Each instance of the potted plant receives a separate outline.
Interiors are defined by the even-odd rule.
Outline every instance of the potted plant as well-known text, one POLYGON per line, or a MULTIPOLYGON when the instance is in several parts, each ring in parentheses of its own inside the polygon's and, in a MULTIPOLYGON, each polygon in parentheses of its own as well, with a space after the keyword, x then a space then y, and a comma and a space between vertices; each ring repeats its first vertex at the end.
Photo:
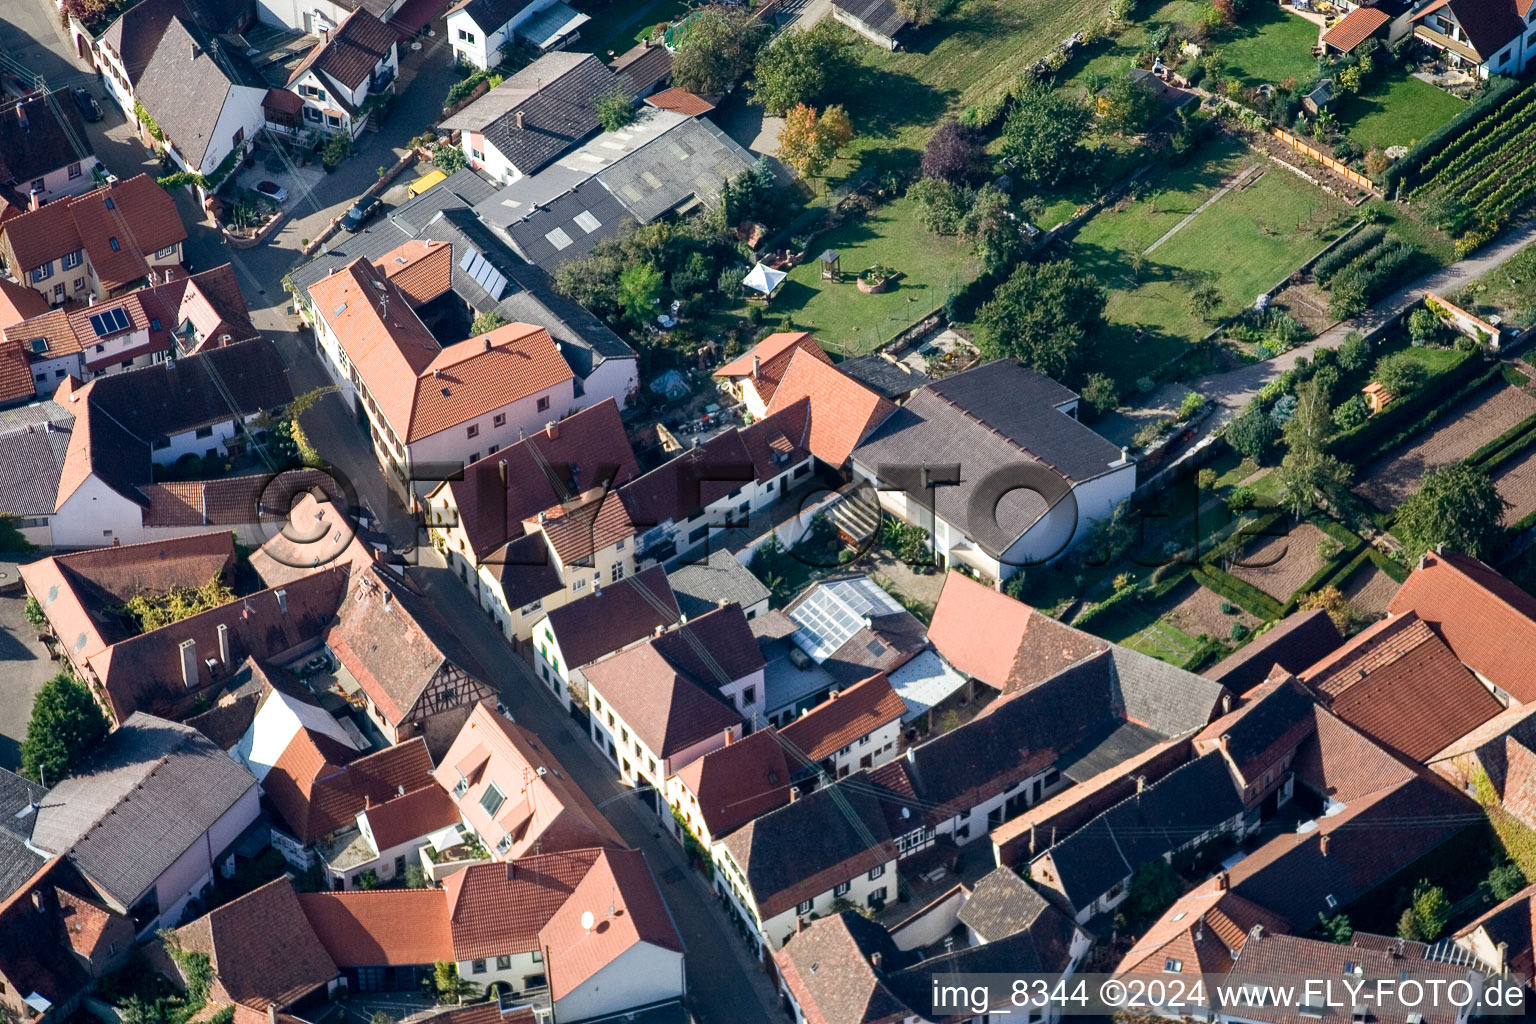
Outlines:
POLYGON ((874 294, 887 291, 895 282, 896 270, 880 264, 875 264, 861 271, 856 279, 857 286, 860 291, 867 294, 874 294))

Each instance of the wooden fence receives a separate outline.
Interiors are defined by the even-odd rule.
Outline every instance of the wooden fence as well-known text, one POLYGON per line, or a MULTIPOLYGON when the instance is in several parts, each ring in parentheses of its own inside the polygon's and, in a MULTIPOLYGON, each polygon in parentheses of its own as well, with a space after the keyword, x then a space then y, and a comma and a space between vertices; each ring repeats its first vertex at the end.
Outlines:
POLYGON ((1315 160, 1350 182, 1374 194, 1378 194, 1375 186, 1369 178, 1351 169, 1331 156, 1320 151, 1280 128, 1270 127, 1270 134, 1292 149, 1315 160))

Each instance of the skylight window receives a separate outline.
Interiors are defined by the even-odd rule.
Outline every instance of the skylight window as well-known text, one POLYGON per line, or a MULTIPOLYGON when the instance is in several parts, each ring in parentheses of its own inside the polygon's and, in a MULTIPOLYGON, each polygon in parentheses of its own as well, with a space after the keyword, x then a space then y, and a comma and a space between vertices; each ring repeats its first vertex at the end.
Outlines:
POLYGON ((857 632, 866 626, 869 617, 900 613, 904 609, 880 587, 864 576, 822 585, 789 615, 798 627, 792 638, 797 645, 819 663, 841 648, 857 632))
POLYGON ((488 815, 494 816, 505 801, 504 795, 494 783, 490 783, 480 798, 480 804, 488 815))

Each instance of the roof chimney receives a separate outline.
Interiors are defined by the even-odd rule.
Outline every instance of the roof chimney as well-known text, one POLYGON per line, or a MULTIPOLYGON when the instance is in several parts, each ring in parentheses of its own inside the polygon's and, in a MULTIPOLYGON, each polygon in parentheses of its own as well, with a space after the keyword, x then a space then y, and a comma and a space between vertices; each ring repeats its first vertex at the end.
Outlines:
POLYGON ((279 589, 274 592, 280 614, 286 615, 288 611, 287 593, 285 589, 279 589))
POLYGON ((1220 702, 1223 714, 1230 712, 1232 700, 1230 693, 1224 693, 1220 702))
POLYGON ((1217 874, 1217 891, 1227 891, 1230 883, 1229 872, 1225 869, 1217 874))
POLYGON ((799 798, 800 794, 800 790, 799 786, 790 786, 788 792, 788 797, 791 803, 799 798))
POLYGON ((31 894, 33 904, 38 913, 45 913, 46 909, 42 892, 38 889, 34 889, 31 894))
POLYGON ((220 623, 217 628, 219 655, 221 661, 226 670, 231 668, 230 632, 228 624, 220 623))
POLYGON ((1330 839, 1329 835, 1324 834, 1320 836, 1319 843, 1319 850, 1322 856, 1327 857, 1330 839))
POLYGON ((1507 965, 1508 941, 1502 941, 1497 944, 1497 964, 1496 962, 1497 973, 1504 974, 1507 969, 1507 965))
POLYGON ((29 192, 29 210, 34 211, 39 210, 42 204, 40 196, 42 190, 34 188, 29 192))
POLYGON ((1136 775, 1135 780, 1136 792, 1138 795, 1144 791, 1146 783, 1146 779, 1145 775, 1136 775))
POLYGON ((662 636, 665 630, 665 626, 662 624, 658 624, 655 628, 653 636, 658 637, 662 636))
POLYGON ((546 423, 545 433, 548 439, 553 440, 557 439, 559 435, 558 422, 553 420, 546 423))
POLYGON ((882 953, 877 951, 870 954, 870 961, 872 968, 878 971, 882 966, 882 953))
POLYGON ((198 683, 198 674, 195 639, 190 638, 180 643, 179 648, 182 672, 185 687, 189 689, 197 687, 198 683))
POLYGON ((724 731, 724 745, 728 746, 732 744, 735 738, 732 728, 726 728, 724 731))
POLYGON ((199 50, 197 44, 194 42, 189 45, 189 57, 191 61, 195 62, 199 54, 199 50))
POLYGON ((514 119, 516 128, 520 129, 524 129, 524 112, 520 109, 514 113, 514 119))
POLYGON ((492 347, 492 342, 488 335, 483 339, 484 351, 490 351, 492 347))
POLYGON ((752 377, 755 379, 759 379, 761 375, 760 372, 760 358, 758 355, 754 354, 752 358, 752 377))

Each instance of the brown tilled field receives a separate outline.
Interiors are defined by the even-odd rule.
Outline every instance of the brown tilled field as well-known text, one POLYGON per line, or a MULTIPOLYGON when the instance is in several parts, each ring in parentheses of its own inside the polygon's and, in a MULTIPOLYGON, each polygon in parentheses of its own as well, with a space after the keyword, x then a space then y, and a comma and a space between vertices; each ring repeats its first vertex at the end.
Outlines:
POLYGON ((1162 616, 1165 620, 1192 638, 1204 633, 1219 639, 1225 639, 1229 636, 1232 623, 1239 622, 1251 631, 1261 620, 1238 607, 1236 614, 1227 614, 1221 611, 1222 598, 1217 594, 1191 581, 1173 590, 1168 597, 1177 602, 1162 616))
POLYGON ((1380 618, 1386 615, 1388 604, 1400 585, 1374 564, 1368 564, 1352 573, 1341 589, 1342 594, 1357 614, 1363 617, 1380 618))
POLYGON ((1226 571, 1284 603, 1321 568, 1325 560, 1317 551, 1319 542, 1328 538, 1319 528, 1309 523, 1301 523, 1291 529, 1288 536, 1252 540, 1239 559, 1249 567, 1231 566, 1226 571))
POLYGON ((1369 468, 1369 474, 1353 490, 1381 511, 1391 510, 1415 492, 1423 475, 1430 470, 1463 460, 1510 428, 1536 412, 1536 398, 1497 379, 1439 418, 1438 425, 1425 436, 1388 454, 1369 468))
POLYGON ((1494 481, 1500 494, 1508 504, 1502 520, 1507 527, 1536 510, 1536 448, 1532 448, 1523 455, 1501 466, 1494 475, 1494 481))

